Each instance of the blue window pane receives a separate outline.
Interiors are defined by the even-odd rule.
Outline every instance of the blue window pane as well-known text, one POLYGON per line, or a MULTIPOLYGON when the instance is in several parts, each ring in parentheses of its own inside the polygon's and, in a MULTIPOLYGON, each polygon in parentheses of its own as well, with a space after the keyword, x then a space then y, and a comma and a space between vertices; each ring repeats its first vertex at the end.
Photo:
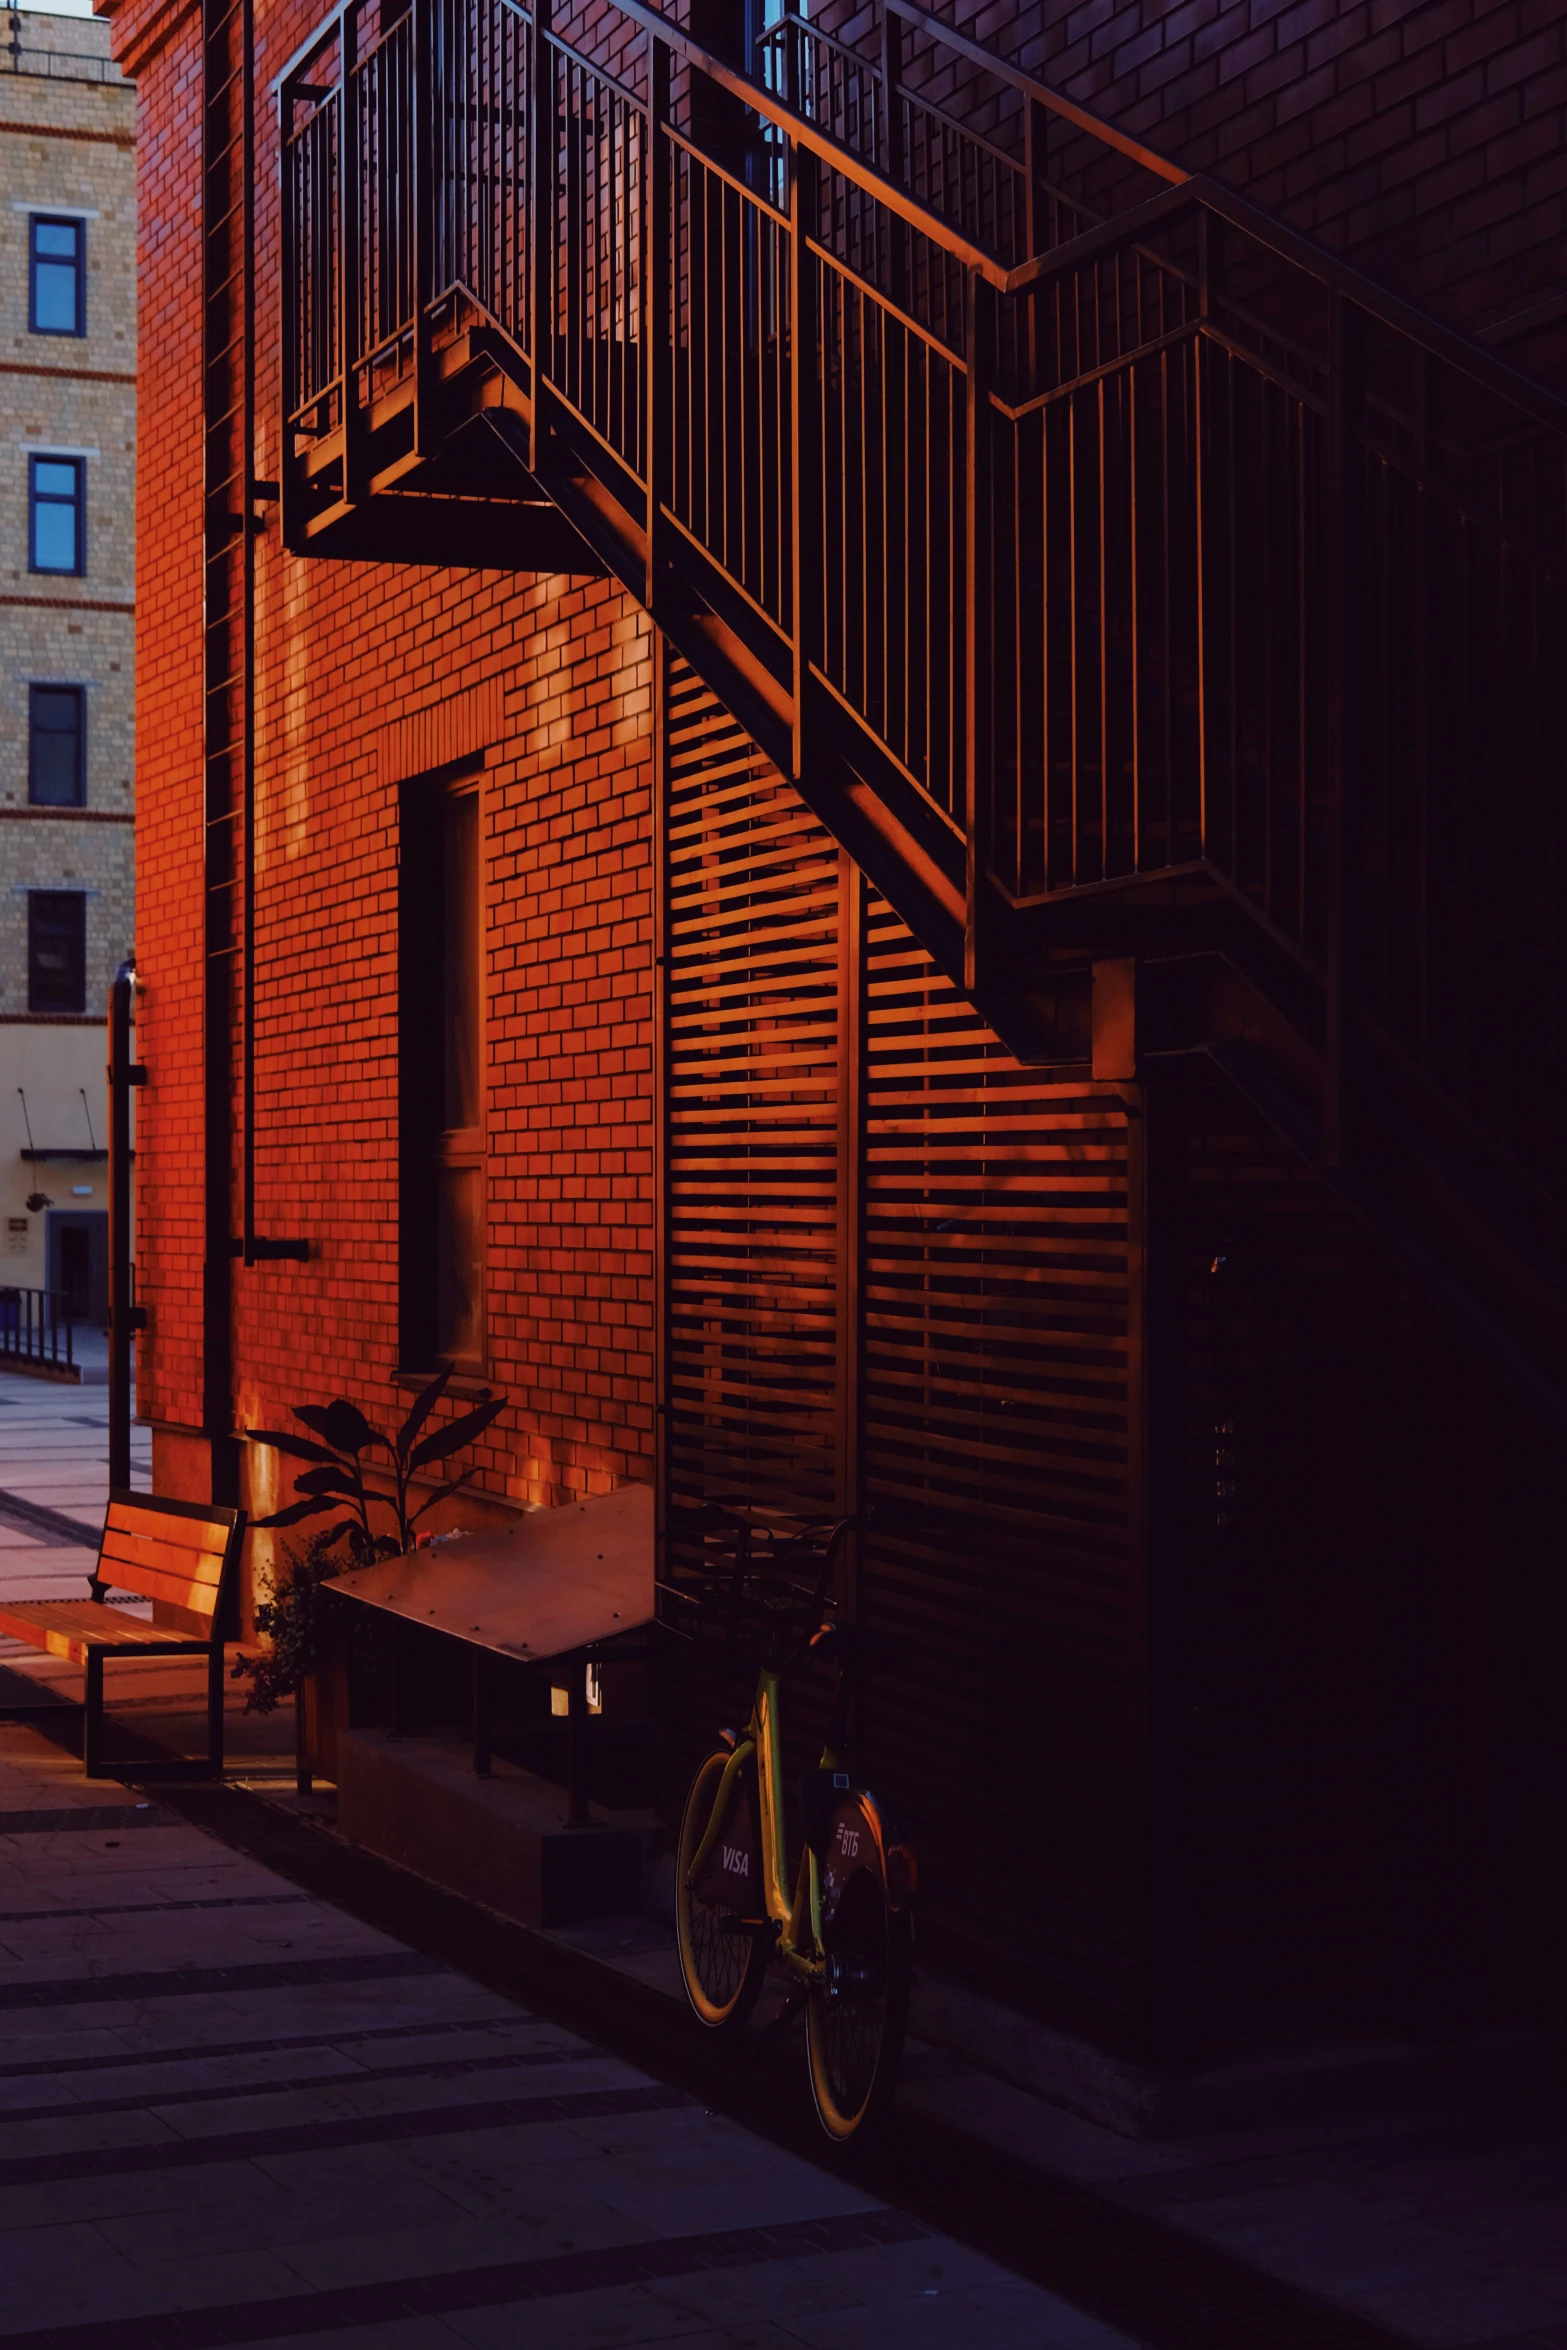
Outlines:
POLYGON ((82 224, 68 221, 35 220, 31 223, 31 325, 33 332, 77 335, 85 329, 83 310, 85 242, 82 224))
POLYGON ((76 535, 74 511, 65 507, 41 505, 36 509, 34 521, 34 567, 41 571, 74 572, 76 568, 76 535))
POLYGON ((77 308, 76 275, 74 267, 39 262, 35 271, 35 331, 75 333, 77 308))
POLYGON ((82 468, 79 460, 39 457, 30 461, 31 504, 30 561, 34 571, 79 574, 82 568, 82 468))

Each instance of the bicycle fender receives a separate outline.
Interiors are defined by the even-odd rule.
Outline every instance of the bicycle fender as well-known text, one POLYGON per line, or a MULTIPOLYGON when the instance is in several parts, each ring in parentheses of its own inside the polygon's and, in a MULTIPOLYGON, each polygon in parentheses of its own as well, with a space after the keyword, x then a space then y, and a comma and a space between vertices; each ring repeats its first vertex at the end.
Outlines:
POLYGON ((834 1810, 822 1865, 821 1894, 823 1926, 829 1926, 854 1876, 868 1872, 879 1882, 889 1907, 898 1912, 912 1907, 917 1894, 917 1869, 911 1848, 898 1836, 874 1795, 858 1789, 839 1802, 834 1810))
POLYGON ((766 1914, 756 1796, 754 1764, 743 1763, 732 1782, 719 1831, 692 1879, 692 1890, 703 1902, 743 1917, 759 1917, 766 1914))

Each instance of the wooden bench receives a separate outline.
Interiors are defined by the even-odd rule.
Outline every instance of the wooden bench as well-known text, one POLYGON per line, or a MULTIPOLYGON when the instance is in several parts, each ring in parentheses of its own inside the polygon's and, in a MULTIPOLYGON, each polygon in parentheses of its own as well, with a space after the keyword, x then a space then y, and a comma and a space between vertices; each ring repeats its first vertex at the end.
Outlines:
MULTIPOLYGON (((108 1655, 205 1655, 208 1661, 208 1773, 217 1776, 223 1761, 224 1630, 228 1619, 246 1521, 243 1511, 117 1490, 111 1494, 90 1598, 82 1601, 0 1603, 0 1632, 86 1668, 83 1756, 86 1777, 102 1777, 103 1667, 108 1655), (203 1623, 207 1629, 185 1631, 148 1621, 107 1600, 109 1589, 173 1605, 203 1623)), ((190 1765, 171 1759, 168 1769, 187 1773, 190 1765)))

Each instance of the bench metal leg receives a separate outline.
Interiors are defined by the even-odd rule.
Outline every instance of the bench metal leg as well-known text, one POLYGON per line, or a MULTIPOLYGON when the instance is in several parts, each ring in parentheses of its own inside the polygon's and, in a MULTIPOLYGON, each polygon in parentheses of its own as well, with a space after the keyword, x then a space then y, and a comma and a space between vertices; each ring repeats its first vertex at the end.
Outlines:
POLYGON ((208 1685, 208 1722, 209 1770, 214 1779, 221 1776, 224 1758, 224 1696, 225 1658, 222 1641, 214 1640, 209 1656, 208 1685))
POLYGON ((492 1775, 492 1762, 487 1678, 485 1668, 485 1654, 482 1649, 474 1648, 472 1663, 473 1758, 472 1767, 475 1775, 487 1777, 492 1775))
POLYGON ((84 1776, 90 1779, 105 1776, 102 1766, 103 1697, 104 1693, 104 1651, 90 1648, 86 1652, 83 1730, 83 1754, 84 1776))

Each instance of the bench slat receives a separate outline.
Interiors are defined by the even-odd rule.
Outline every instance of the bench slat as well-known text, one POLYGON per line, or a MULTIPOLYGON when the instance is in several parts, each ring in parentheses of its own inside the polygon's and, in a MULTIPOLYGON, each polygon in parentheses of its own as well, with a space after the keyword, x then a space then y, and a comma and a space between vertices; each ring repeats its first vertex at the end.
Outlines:
MULTIPOLYGON (((183 1637, 105 1604, 80 1602, 13 1603, 0 1608, 0 1630, 67 1661, 80 1664, 89 1648, 129 1648, 177 1643, 183 1637)), ((208 1645, 195 1636, 184 1636, 185 1644, 195 1649, 208 1645)))
POLYGON ((100 1566, 113 1562, 133 1572, 139 1570, 171 1574, 216 1585, 221 1581, 224 1563, 224 1552, 171 1544, 160 1539, 112 1527, 105 1532, 100 1552, 100 1566))
POLYGON ((140 1568, 128 1570, 100 1562, 100 1573, 104 1582, 113 1589, 133 1592, 140 1597, 181 1607, 209 1619, 215 1614, 219 1598, 219 1587, 213 1584, 193 1581, 176 1572, 159 1572, 140 1568))
POLYGON ((147 1507, 137 1502, 110 1501, 106 1518, 106 1531, 115 1530, 138 1533, 182 1547, 197 1547, 223 1554, 231 1536, 231 1528, 223 1520, 184 1516, 158 1508, 155 1501, 147 1507))

